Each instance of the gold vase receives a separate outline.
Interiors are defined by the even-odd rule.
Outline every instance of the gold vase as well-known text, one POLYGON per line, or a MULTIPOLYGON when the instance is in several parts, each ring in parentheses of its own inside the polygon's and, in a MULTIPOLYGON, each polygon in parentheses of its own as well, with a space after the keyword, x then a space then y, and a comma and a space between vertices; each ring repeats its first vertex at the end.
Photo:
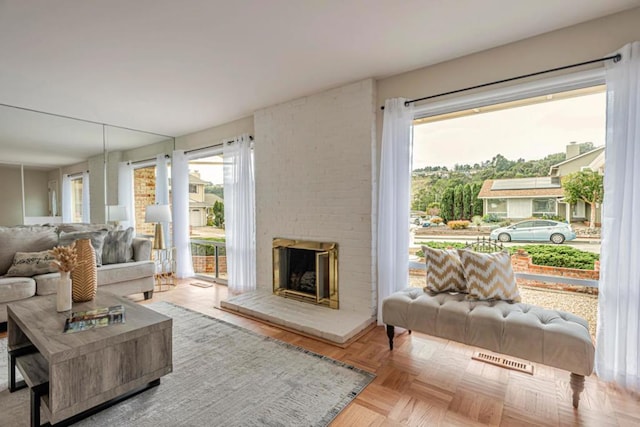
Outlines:
POLYGON ((81 239, 76 241, 75 245, 77 253, 77 265, 73 270, 71 275, 72 281, 72 296, 73 302, 84 302, 94 300, 97 290, 97 280, 96 257, 94 248, 92 247, 90 239, 81 239))

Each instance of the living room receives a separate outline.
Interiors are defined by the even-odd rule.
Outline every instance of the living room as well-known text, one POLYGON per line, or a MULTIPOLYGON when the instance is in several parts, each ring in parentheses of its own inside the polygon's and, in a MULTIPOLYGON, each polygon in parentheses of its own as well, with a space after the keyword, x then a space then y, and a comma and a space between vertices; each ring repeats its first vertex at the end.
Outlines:
MULTIPOLYGON (((453 6, 438 10, 426 5, 398 6, 382 1, 377 4, 390 15, 386 19, 369 10, 371 21, 357 19, 363 5, 352 1, 326 9, 312 3, 302 6, 285 1, 266 6, 260 2, 249 2, 253 17, 246 39, 236 34, 218 39, 205 31, 221 23, 218 16, 232 16, 243 11, 242 6, 193 4, 193 8, 143 2, 131 7, 123 3, 54 6, 1 4, 0 25, 6 32, 8 67, 0 79, 3 109, 15 106, 92 122, 92 146, 70 154, 71 149, 49 143, 49 153, 38 157, 36 148, 22 153, 19 144, 0 145, 4 166, 0 166, 0 188, 6 200, 0 208, 1 226, 23 225, 25 217, 46 217, 52 201, 62 207, 61 177, 89 171, 90 223, 108 223, 107 205, 120 205, 118 163, 146 161, 177 152, 207 149, 244 134, 253 136, 255 169, 255 284, 258 291, 273 297, 274 239, 280 238, 339 244, 340 309, 308 306, 321 317, 298 331, 273 319, 267 324, 219 309, 221 301, 228 299, 227 287, 195 288, 185 274, 177 288, 154 295, 150 302, 169 301, 335 359, 377 376, 335 419, 334 425, 405 424, 496 424, 633 423, 640 405, 635 394, 609 387, 595 376, 588 378, 581 406, 576 412, 565 402, 568 379, 553 368, 537 365, 535 378, 510 377, 503 369, 470 364, 468 347, 420 334, 399 335, 394 353, 389 352, 383 326, 374 326, 378 310, 378 194, 385 100, 398 97, 419 98, 603 57, 640 38, 640 9, 637 1, 621 1, 607 9, 593 1, 589 13, 576 5, 541 6, 535 2, 508 8, 512 20, 494 18, 480 23, 453 6), (320 333, 334 333, 333 328, 352 322, 346 334, 352 341, 344 348, 309 337, 314 322, 328 325, 320 333), (436 28, 456 42, 429 40, 421 50, 412 29, 426 19, 435 28, 423 35, 431 40, 436 28), (287 62, 275 61, 292 33, 306 36, 289 47, 287 62), (327 48, 318 34, 320 25, 341 30, 340 36, 323 32, 327 48), (259 43, 258 34, 273 34, 267 45, 282 47, 269 49, 259 43), (291 29, 286 17, 296 14, 303 18, 291 29), (366 36, 351 35, 354 20, 366 36), (157 135, 134 139, 138 129, 157 135), (211 85, 189 85, 190 78, 201 84, 210 77, 211 85), (319 60, 325 49, 337 53, 319 60), (218 63, 210 51, 226 56, 218 63), (470 31, 457 41, 461 27, 470 31), (20 33, 33 35, 21 41, 16 39, 20 33), (439 367, 424 375, 431 362, 439 367), (226 46, 235 36, 240 40, 230 48, 226 46), (50 181, 58 196, 51 200, 50 181), (425 8, 410 20, 414 8, 425 8), (555 391, 544 393, 551 382, 555 391), (528 398, 538 403, 530 408, 528 398)), ((11 404, 7 426, 28 424, 28 394, 17 395, 1 390, 0 407, 11 404)), ((582 67, 582 71, 603 67, 601 63, 582 67)), ((505 2, 491 2, 493 8, 507 7, 505 2)), ((174 353, 179 348, 174 324, 174 353)), ((480 5, 466 5, 479 14, 480 5)))

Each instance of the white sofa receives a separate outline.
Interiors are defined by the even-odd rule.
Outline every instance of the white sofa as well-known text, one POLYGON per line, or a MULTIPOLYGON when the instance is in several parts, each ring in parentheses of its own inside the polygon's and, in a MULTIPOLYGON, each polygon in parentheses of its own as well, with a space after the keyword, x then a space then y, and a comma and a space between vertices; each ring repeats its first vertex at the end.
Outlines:
MULTIPOLYGON (((35 275, 31 277, 10 277, 6 276, 15 252, 38 252, 51 249, 60 243, 61 230, 72 231, 92 231, 110 228, 104 225, 66 224, 68 225, 0 227, 0 328, 6 325, 7 316, 6 311, 6 305, 23 299, 55 294, 57 281, 60 273, 54 272, 35 275)), ((132 257, 130 261, 99 266, 97 270, 98 284, 101 288, 122 296, 140 293, 144 293, 145 299, 151 298, 154 287, 155 264, 151 259, 151 241, 147 239, 133 238, 131 246, 132 257)))

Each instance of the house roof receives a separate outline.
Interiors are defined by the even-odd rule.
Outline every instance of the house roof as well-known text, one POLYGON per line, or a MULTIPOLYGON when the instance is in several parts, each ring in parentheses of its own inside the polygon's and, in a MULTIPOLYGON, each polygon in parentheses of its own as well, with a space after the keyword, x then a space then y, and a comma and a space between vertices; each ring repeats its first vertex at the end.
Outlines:
POLYGON ((552 184, 550 177, 537 177, 538 184, 530 178, 497 180, 485 180, 479 193, 478 198, 484 199, 487 198, 511 198, 534 197, 562 197, 564 194, 563 190, 559 184, 552 184))
POLYGON ((198 184, 207 185, 211 183, 203 180, 197 176, 193 174, 189 174, 189 184, 198 184))
MULTIPOLYGON (((597 152, 604 152, 605 147, 603 145, 602 147, 598 147, 579 155, 563 161, 554 165, 550 166, 550 175, 561 166, 578 161, 583 161, 584 157, 593 154, 597 152)), ((587 166, 587 164, 584 165, 587 166)))
POLYGON ((218 195, 209 193, 205 193, 204 197, 206 203, 212 206, 216 201, 223 202, 225 201, 220 197, 218 195))

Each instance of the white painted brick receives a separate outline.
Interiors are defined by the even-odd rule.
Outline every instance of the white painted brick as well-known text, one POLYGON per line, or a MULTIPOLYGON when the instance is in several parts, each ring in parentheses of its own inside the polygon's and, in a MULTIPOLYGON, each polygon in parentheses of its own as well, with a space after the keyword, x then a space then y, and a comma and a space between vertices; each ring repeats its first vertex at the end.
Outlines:
POLYGON ((375 158, 375 86, 373 80, 366 80, 264 109, 254 115, 256 140, 255 157, 256 166, 257 242, 257 276, 260 289, 272 289, 272 271, 271 247, 273 238, 280 237, 337 242, 339 246, 340 308, 373 314, 376 307, 371 295, 374 276, 372 234, 375 228, 372 223, 373 181, 376 175, 372 169, 375 158))

